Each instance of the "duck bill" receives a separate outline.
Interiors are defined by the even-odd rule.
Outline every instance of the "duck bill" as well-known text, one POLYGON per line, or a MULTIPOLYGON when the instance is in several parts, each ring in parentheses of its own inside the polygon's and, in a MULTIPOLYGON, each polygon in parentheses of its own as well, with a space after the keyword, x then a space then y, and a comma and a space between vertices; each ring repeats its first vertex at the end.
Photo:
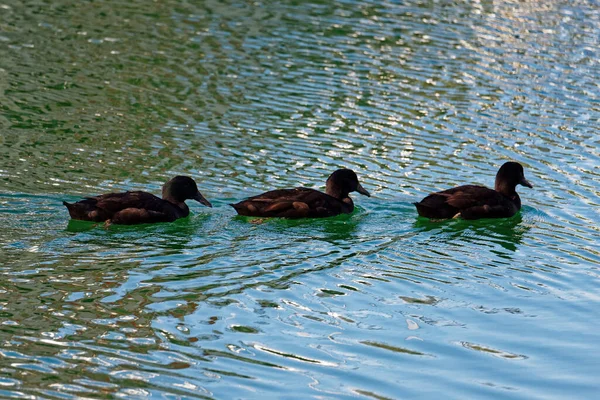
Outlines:
POLYGON ((212 207, 212 204, 199 192, 197 192, 193 199, 206 206, 211 207, 212 207))
POLYGON ((357 192, 368 197, 370 197, 370 193, 359 183, 356 190, 357 192))
POLYGON ((533 188, 533 186, 527 179, 523 178, 522 179, 520 182, 520 184, 524 186, 529 188, 533 188))

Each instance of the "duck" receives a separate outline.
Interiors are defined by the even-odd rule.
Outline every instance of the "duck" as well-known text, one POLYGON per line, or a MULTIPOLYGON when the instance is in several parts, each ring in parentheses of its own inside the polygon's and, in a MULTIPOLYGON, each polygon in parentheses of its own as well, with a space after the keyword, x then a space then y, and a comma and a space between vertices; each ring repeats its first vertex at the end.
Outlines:
POLYGON ((354 209, 354 203, 349 196, 349 192, 357 192, 370 198, 370 194, 359 182, 356 173, 352 170, 343 168, 337 170, 330 175, 326 182, 326 189, 325 193, 317 190, 303 187, 273 190, 249 198, 235 204, 230 204, 239 215, 257 217, 270 217, 296 219, 301 218, 322 218, 351 213, 354 209))
POLYGON ((532 184, 525 178, 523 166, 517 162, 510 161, 503 164, 497 172, 494 189, 476 185, 465 185, 430 194, 420 201, 414 203, 419 215, 432 219, 439 219, 460 218, 468 220, 473 220, 483 218, 508 218, 516 214, 521 209, 521 200, 516 190, 517 185, 533 188, 532 184))
POLYGON ((118 193, 110 193, 86 198, 74 203, 63 201, 72 219, 99 222, 104 222, 107 226, 111 224, 120 224, 127 225, 166 222, 171 222, 189 215, 189 209, 184 200, 195 200, 208 207, 212 207, 211 203, 200 193, 194 180, 187 176, 176 176, 164 184, 162 190, 162 198, 143 191, 130 191, 118 193))

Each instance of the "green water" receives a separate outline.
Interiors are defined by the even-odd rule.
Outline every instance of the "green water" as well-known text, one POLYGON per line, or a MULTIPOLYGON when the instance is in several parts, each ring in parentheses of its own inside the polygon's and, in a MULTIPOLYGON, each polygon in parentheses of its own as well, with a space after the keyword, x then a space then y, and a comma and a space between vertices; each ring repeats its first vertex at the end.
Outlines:
POLYGON ((595 398, 598 392, 600 327, 599 215, 600 10, 596 1, 353 1, 159 1, 0 1, 0 397, 48 399, 91 398, 377 398, 508 398, 531 399, 595 398), (190 203, 192 216, 171 224, 101 228, 70 220, 61 202, 104 192, 136 189, 159 193, 162 184, 177 173, 193 176, 214 209, 190 203), (340 167, 353 168, 372 197, 354 196, 355 213, 323 220, 271 220, 261 223, 237 216, 227 204, 272 188, 303 186, 322 188, 329 173, 340 167), (497 168, 508 159, 521 162, 535 189, 519 188, 524 208, 512 219, 432 223, 418 218, 412 203, 433 191, 464 183, 492 185, 497 168))

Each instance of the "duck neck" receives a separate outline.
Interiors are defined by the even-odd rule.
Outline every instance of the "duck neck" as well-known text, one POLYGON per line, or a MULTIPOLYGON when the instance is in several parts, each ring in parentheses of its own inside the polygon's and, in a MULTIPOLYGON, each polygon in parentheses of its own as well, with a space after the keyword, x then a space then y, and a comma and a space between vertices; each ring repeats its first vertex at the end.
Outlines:
POLYGON ((518 209, 522 208, 521 207, 521 201, 519 195, 515 192, 511 199, 518 209))
POLYGON ((495 191, 496 191, 508 197, 512 197, 512 196, 516 195, 516 185, 512 185, 505 182, 499 181, 501 180, 496 179, 495 186, 495 191))
POLYGON ((353 211, 354 207, 353 200, 349 197, 348 196, 343 199, 341 201, 347 205, 347 210, 346 212, 350 213, 353 211))
POLYGON ((186 201, 180 201, 176 199, 172 196, 166 195, 168 196, 163 196, 163 200, 165 200, 177 207, 185 216, 189 214, 189 208, 185 202, 186 201))
POLYGON ((496 181, 495 190, 503 195, 508 198, 516 204, 519 209, 521 207, 521 203, 520 198, 516 191, 516 186, 503 183, 496 181))
POLYGON ((349 199, 349 192, 342 190, 339 186, 335 185, 328 181, 326 187, 326 194, 342 201, 347 201, 344 199, 349 199))

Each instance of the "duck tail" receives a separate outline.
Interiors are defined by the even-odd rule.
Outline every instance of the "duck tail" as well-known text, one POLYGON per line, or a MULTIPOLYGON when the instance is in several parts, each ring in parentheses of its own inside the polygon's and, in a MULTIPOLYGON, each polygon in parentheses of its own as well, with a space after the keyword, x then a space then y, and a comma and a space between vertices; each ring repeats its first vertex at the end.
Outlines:
POLYGON ((75 218, 76 213, 75 212, 75 204, 68 203, 65 201, 63 201, 63 206, 67 207, 68 212, 69 210, 69 216, 70 214, 71 218, 75 218))
POLYGON ((433 209, 425 205, 420 202, 415 202, 412 204, 414 204, 416 208, 419 215, 424 217, 431 218, 432 213, 433 209))
POLYGON ((238 214, 238 215, 247 216, 253 216, 253 215, 252 211, 256 211, 256 209, 253 205, 249 204, 244 204, 247 202, 243 201, 238 203, 232 204, 234 203, 228 204, 235 209, 238 214))
POLYGON ((75 209, 74 204, 63 201, 62 203, 67 209, 71 217, 73 217, 75 209))

